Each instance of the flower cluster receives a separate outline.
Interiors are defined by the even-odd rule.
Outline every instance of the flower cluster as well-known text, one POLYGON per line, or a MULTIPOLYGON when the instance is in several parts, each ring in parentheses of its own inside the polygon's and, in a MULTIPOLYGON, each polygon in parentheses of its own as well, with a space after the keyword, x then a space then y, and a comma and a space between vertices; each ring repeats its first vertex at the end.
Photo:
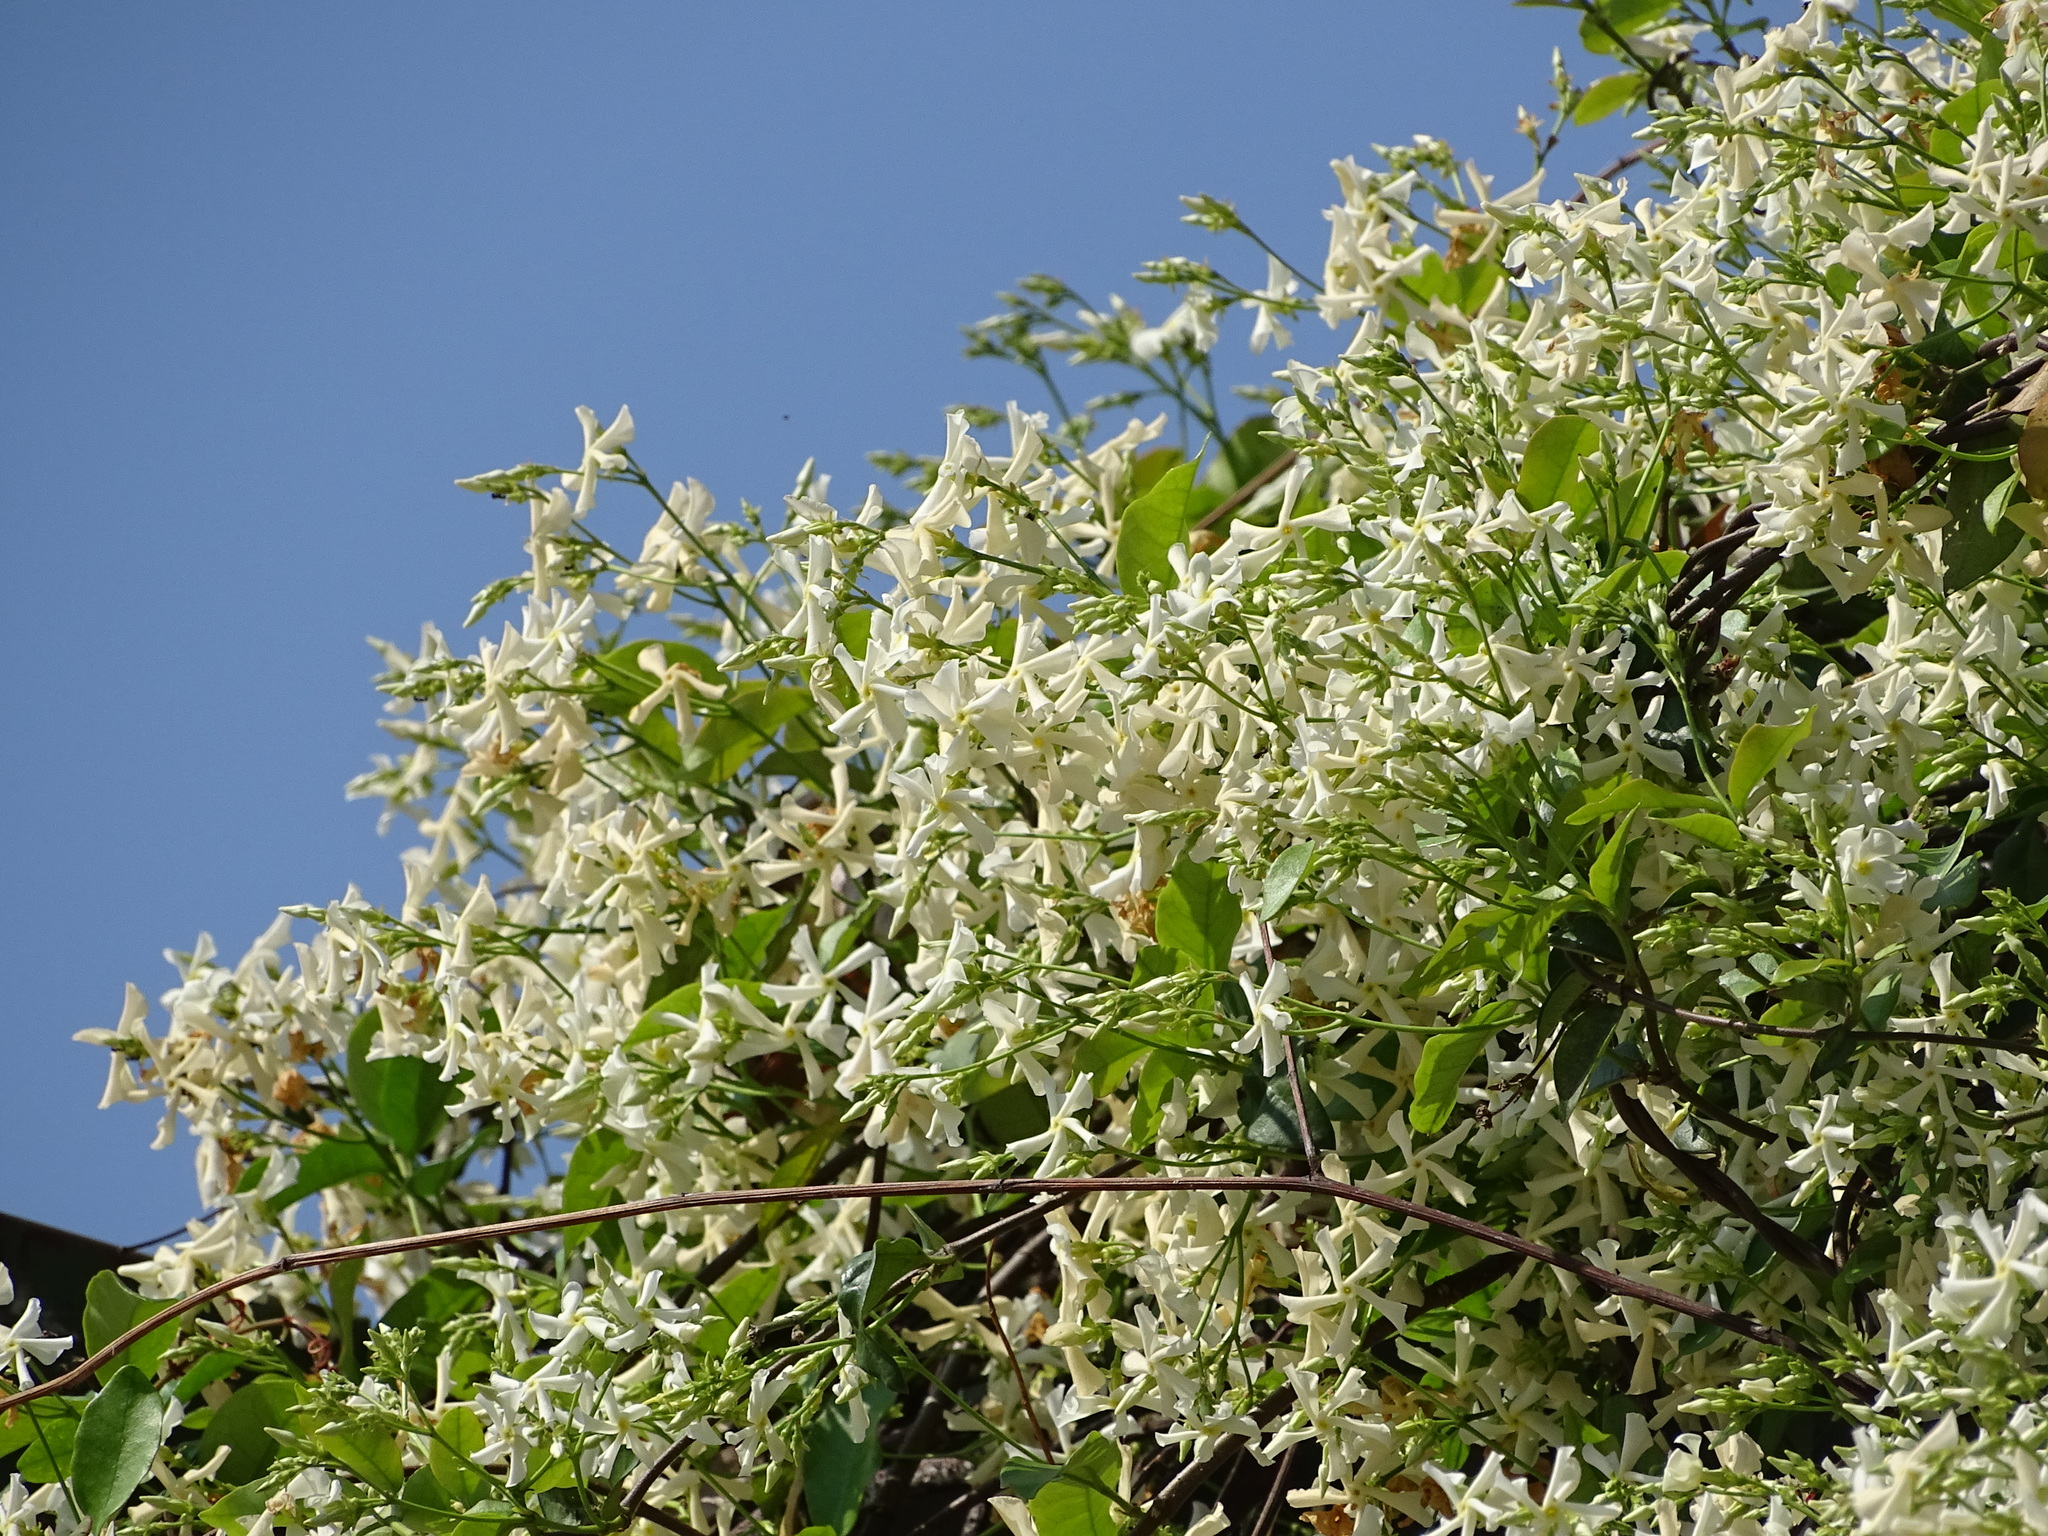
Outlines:
MULTIPOLYGON (((395 912, 358 896, 292 912, 232 968, 201 943, 153 1032, 139 992, 111 1031, 108 1101, 153 1099, 193 1132, 207 1217, 101 1298, 138 1324, 200 1284, 297 1252, 700 1193, 945 1180, 915 1197, 686 1205, 273 1274, 127 1350, 170 1407, 131 1530, 603 1532, 637 1516, 673 1530, 1255 1531, 2047 1531, 2048 1139, 2048 370, 2048 5, 1810 6, 1786 27, 1746 30, 1720 5, 1587 1, 1588 34, 1624 71, 1565 103, 1647 101, 1640 155, 1605 178, 1501 187, 1432 139, 1344 163, 1319 282, 1269 253, 1261 288, 1178 258, 1140 274, 1179 295, 1162 324, 1037 278, 973 336, 1048 384, 1053 411, 955 412, 939 455, 902 461, 918 499, 838 505, 808 469, 776 519, 642 470, 632 418, 584 412, 581 454, 463 482, 528 513, 530 569, 479 596, 520 610, 467 655, 430 627, 415 652, 385 647, 395 756, 355 786, 419 829, 395 912), (1282 363, 1268 413, 1232 429, 1203 386, 1231 308, 1252 311, 1257 351, 1312 315, 1350 334, 1335 364, 1282 363), (1126 368, 1136 387, 1068 410, 1054 360, 1126 368), (654 515, 636 558, 594 530, 622 496, 654 515), (1023 1199, 1005 1178, 1126 1180, 1023 1199), (1209 434, 1207 456, 1165 443, 1175 418, 1209 434)), ((73 1530, 92 1503, 47 1492, 112 1417, 115 1387, 25 1406, 6 1528, 73 1530)), ((1190 222, 1242 231, 1228 203, 1200 198, 1190 222)))

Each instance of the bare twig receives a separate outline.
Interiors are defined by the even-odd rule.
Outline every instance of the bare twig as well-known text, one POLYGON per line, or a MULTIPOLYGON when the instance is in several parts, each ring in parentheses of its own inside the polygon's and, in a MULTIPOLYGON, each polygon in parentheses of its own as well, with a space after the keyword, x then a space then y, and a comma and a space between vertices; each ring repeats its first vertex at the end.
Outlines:
POLYGON ((1919 1031, 1877 1030, 1842 1030, 1835 1028, 1764 1027, 1741 1020, 1679 1008, 1648 994, 1602 981, 1601 986, 1616 996, 1690 1023, 1721 1028, 1746 1037, 1780 1037, 1796 1039, 1823 1039, 1842 1038, 1867 1041, 1941 1045, 2048 1058, 2048 1046, 2030 1042, 1919 1031))
POLYGON ((1051 1462, 1055 1455, 1052 1443, 1039 1417, 1030 1388, 997 1307, 993 1283, 993 1269, 985 1266, 983 1287, 992 1330, 1000 1343, 1018 1386, 1020 1398, 1045 1460, 1051 1462))
POLYGON ((1650 1111, 1619 1082, 1610 1086, 1610 1098, 1628 1131, 1678 1169, 1702 1195, 1750 1224, 1772 1249, 1791 1262, 1828 1280, 1839 1272, 1835 1263, 1805 1240, 1764 1212, 1739 1184, 1716 1165, 1680 1150, 1657 1124, 1650 1111))
MULTIPOLYGON (((1319 1176, 1247 1175, 1140 1176, 908 1180, 880 1185, 819 1185, 678 1194, 571 1212, 556 1212, 487 1225, 389 1238, 355 1245, 286 1254, 272 1263, 227 1277, 179 1299, 123 1333, 70 1370, 0 1400, 0 1412, 82 1384, 134 1342, 168 1322, 248 1285, 346 1262, 500 1239, 598 1222, 733 1206, 844 1200, 1052 1195, 1077 1198, 1100 1193, 1293 1193, 1353 1203, 1422 1222, 1543 1263, 1605 1291, 1708 1322, 1760 1344, 1820 1363, 1816 1350, 1760 1322, 1605 1269, 1581 1257, 1421 1203, 1319 1176)), ((1874 1394, 1867 1382, 1836 1376, 1838 1387, 1859 1399, 1874 1394)))
POLYGON ((1196 524, 1193 531, 1200 531, 1233 514, 1268 484, 1291 468, 1297 457, 1294 451, 1288 449, 1259 471, 1196 524))

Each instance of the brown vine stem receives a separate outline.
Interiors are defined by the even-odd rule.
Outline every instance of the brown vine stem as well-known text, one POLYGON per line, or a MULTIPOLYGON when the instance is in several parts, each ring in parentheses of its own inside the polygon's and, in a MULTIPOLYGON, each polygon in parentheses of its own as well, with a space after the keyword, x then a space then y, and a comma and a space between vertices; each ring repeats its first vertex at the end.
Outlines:
MULTIPOLYGON (((1543 1263, 1607 1292, 1708 1322, 1749 1340, 1821 1364, 1816 1350, 1758 1321, 1605 1269, 1580 1257, 1427 1205, 1323 1177, 1278 1175, 1216 1176, 1141 1175, 901 1181, 883 1184, 822 1185, 678 1194, 571 1212, 560 1212, 471 1227, 289 1254, 271 1263, 222 1279, 178 1300, 122 1334, 70 1370, 0 1399, 0 1413, 85 1382, 133 1343, 172 1320, 247 1285, 346 1262, 499 1239, 593 1223, 687 1210, 816 1200, 921 1199, 967 1196, 1084 1196, 1100 1193, 1294 1193, 1352 1203, 1428 1224, 1543 1263)), ((1830 1375, 1839 1389, 1863 1402, 1875 1399, 1875 1389, 1857 1377, 1830 1375)))
POLYGON ((2008 1040, 1925 1031, 1853 1030, 1844 1034, 1838 1029, 1825 1028, 1765 1027, 1745 1021, 1680 1008, 1636 990, 1603 982, 1604 987, 1618 997, 1690 1023, 1721 1028, 1746 1037, 1780 1037, 1796 1039, 1827 1039, 1839 1037, 1862 1041, 1932 1044, 1997 1053, 2002 1052, 2048 1059, 2048 1046, 2020 1040, 2008 1040))
POLYGON ((1200 531, 1231 515, 1248 502, 1264 487, 1292 467, 1298 456, 1292 449, 1282 453, 1254 475, 1197 523, 1193 531, 1200 531))

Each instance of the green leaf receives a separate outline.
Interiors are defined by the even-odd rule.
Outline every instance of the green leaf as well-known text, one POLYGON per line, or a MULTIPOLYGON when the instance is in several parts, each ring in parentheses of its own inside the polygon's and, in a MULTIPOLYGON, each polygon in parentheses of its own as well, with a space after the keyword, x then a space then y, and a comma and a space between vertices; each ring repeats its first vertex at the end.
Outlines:
POLYGON ((1116 570, 1125 593, 1142 594, 1148 585, 1171 586, 1175 580, 1168 554, 1173 545, 1185 543, 1188 533, 1187 509, 1198 465, 1189 461, 1168 468, 1151 488, 1123 508, 1116 541, 1116 570))
MULTIPOLYGON (((170 1306, 171 1302, 147 1300, 123 1284, 115 1272, 106 1270, 95 1273, 87 1283, 83 1327, 87 1353, 94 1353, 132 1327, 170 1306)), ((97 1372, 99 1380, 104 1387, 123 1365, 132 1365, 152 1378, 159 1359, 176 1337, 179 1324, 174 1320, 142 1337, 97 1372)))
POLYGON ((1601 822, 1637 809, 1654 811, 1687 809, 1720 810, 1719 802, 1709 797, 1669 789, 1635 778, 1617 775, 1600 794, 1569 814, 1565 819, 1568 825, 1583 825, 1601 822))
POLYGON ((372 1012, 359 1021, 350 1034, 347 1075, 350 1091, 362 1115, 406 1158, 422 1150, 447 1121, 445 1107, 459 1092, 454 1084, 441 1082, 439 1067, 418 1057, 402 1056, 373 1060, 368 1056, 380 1027, 378 1016, 372 1012))
POLYGON ((1112 1494, 1118 1482, 1122 1456, 1116 1445, 1098 1432, 1092 1433, 1063 1463, 1056 1478, 1046 1484, 1029 1500, 1029 1509, 1040 1536, 1116 1536, 1117 1525, 1112 1494))
POLYGON ((804 1450, 802 1469, 802 1495, 809 1517, 842 1536, 851 1531, 880 1463, 880 1422, 895 1400, 896 1393, 879 1381, 869 1381, 859 1390, 868 1418, 863 1436, 854 1439, 850 1403, 830 1402, 813 1426, 804 1450))
POLYGON ((267 1430, 286 1426, 300 1397, 295 1383, 278 1376, 263 1376, 239 1388, 213 1414, 191 1459, 196 1463, 204 1462, 223 1444, 232 1448, 217 1474, 220 1479, 233 1483, 251 1482, 262 1474, 283 1448, 267 1430))
POLYGON ((2021 541, 2022 529, 2004 514, 2021 482, 2017 472, 2000 473, 2006 466, 1963 461, 1952 471, 1949 500, 1950 521, 1942 533, 1943 587, 1948 592, 1962 591, 1995 570, 2021 541))
POLYGON ((1873 1029, 1883 1029, 1888 1025, 1896 1010, 1899 1000, 1903 975, 1902 971, 1894 970, 1879 978, 1866 992, 1861 1000, 1861 1014, 1866 1025, 1873 1029))
POLYGON ((1625 814, 1593 862, 1587 878, 1587 890, 1594 900, 1609 911, 1619 912, 1628 890, 1628 878, 1640 840, 1632 835, 1635 812, 1631 810, 1625 814))
MULTIPOLYGON (((1672 8, 1673 0, 1602 0, 1595 9, 1613 31, 1626 38, 1648 30, 1665 19, 1672 8)), ((1579 32, 1581 43, 1589 52, 1610 57, 1622 57, 1622 51, 1608 31, 1590 15, 1581 22, 1579 32)))
POLYGON ((1162 977, 1178 973, 1189 968, 1189 959, 1173 946, 1155 943, 1139 950, 1133 961, 1131 982, 1134 987, 1162 977))
POLYGON ((327 1137, 299 1154, 296 1178, 291 1185, 264 1203, 274 1212, 283 1212, 302 1199, 327 1188, 367 1175, 389 1173, 389 1165, 375 1144, 355 1137, 327 1137))
POLYGON ((1579 475, 1579 459, 1598 442, 1598 428, 1578 416, 1569 415, 1552 418, 1537 428, 1528 442, 1516 488, 1517 499, 1530 511, 1540 511, 1566 498, 1579 475))
MULTIPOLYGON (((1267 1075, 1256 1060, 1241 1076, 1237 1106, 1240 1123, 1248 1140, 1255 1145, 1282 1152, 1299 1154, 1305 1149, 1294 1107, 1292 1084, 1283 1071, 1267 1075)), ((1305 1077, 1302 1083, 1303 1105, 1309 1120, 1311 1134, 1318 1148, 1328 1149, 1334 1144, 1335 1134, 1328 1110, 1305 1077)))
POLYGON ((1229 966, 1231 951, 1243 923, 1243 910, 1229 886, 1227 866, 1219 862, 1196 863, 1184 858, 1177 863, 1156 904, 1154 924, 1155 939, 1188 955, 1199 968, 1224 971, 1229 966))
POLYGON ((1662 819, 1663 823, 1683 831, 1700 841, 1725 851, 1738 851, 1746 845, 1741 833, 1734 823, 1724 816, 1702 812, 1662 819))
POLYGON ((1414 1099, 1409 1115, 1409 1123, 1417 1135, 1434 1135, 1447 1124, 1455 1107, 1457 1091, 1468 1068, 1480 1055, 1494 1030, 1453 1030, 1431 1035, 1425 1042, 1414 1082, 1414 1099))
POLYGON ((28 1483, 52 1483, 68 1476, 81 1410, 90 1399, 70 1398, 46 1398, 11 1412, 12 1425, 0 1420, 0 1455, 20 1453, 14 1470, 28 1483))
POLYGON ((1629 71, 1600 78, 1588 87, 1573 111, 1572 120, 1575 124, 1583 126, 1602 120, 1615 112, 1632 106, 1643 96, 1645 80, 1639 72, 1629 71))
POLYGON ((147 1475, 163 1435, 164 1404, 143 1372, 131 1365, 121 1367, 85 1408, 78 1426, 72 1463, 71 1494, 90 1527, 103 1525, 124 1509, 147 1475))
POLYGON ((490 1291, 479 1283, 437 1268, 428 1270, 386 1309, 380 1321, 383 1326, 395 1328, 421 1328, 431 1335, 456 1316, 488 1309, 492 1300, 490 1291))
MULTIPOLYGON (((442 1414, 428 1447, 428 1464, 440 1485, 467 1506, 490 1494, 490 1481, 477 1469, 476 1454, 489 1439, 474 1409, 457 1404, 442 1414)), ((393 1440, 389 1470, 400 1474, 390 1484, 394 1489, 402 1478, 402 1465, 393 1440)))
POLYGON ((807 688, 761 684, 735 690, 723 700, 721 713, 706 720, 684 757, 684 776, 692 781, 716 787, 733 778, 773 737, 775 732, 810 709, 815 701, 807 688))
POLYGON ((740 1271, 717 1288, 711 1298, 714 1313, 705 1320, 695 1340, 695 1349, 700 1358, 715 1359, 724 1355, 736 1330, 759 1315, 780 1286, 780 1269, 771 1264, 740 1271))
POLYGON ((1150 1047, 1150 1041, 1112 1027, 1103 1027, 1085 1041, 1076 1056, 1075 1071, 1091 1075, 1098 1096, 1105 1095, 1119 1087, 1128 1070, 1150 1047))
POLYGON ((1060 1475, 1060 1465, 1027 1456, 1016 1456, 1004 1464, 999 1477, 999 1483, 1004 1492, 1028 1500, 1060 1475))
POLYGON ((1549 936, 1553 950, 1583 955, 1616 965, 1627 964, 1627 955, 1611 924, 1599 915, 1583 910, 1573 910, 1561 914, 1551 925, 1549 936))
POLYGON ((858 1326, 872 1307, 883 1299, 898 1280, 926 1264, 928 1258, 922 1247, 910 1238, 883 1238, 874 1248, 858 1254, 842 1271, 838 1289, 838 1303, 841 1313, 858 1326))
POLYGON ((779 942, 801 920, 800 902, 791 901, 779 907, 756 910, 741 917, 734 923, 732 933, 721 940, 720 949, 726 975, 730 978, 758 980, 770 974, 780 962, 785 945, 779 942))
POLYGON ((1617 1004, 1594 1003, 1581 1006, 1566 1023, 1553 1054, 1552 1075, 1559 1104, 1568 1109, 1579 1099, 1595 1066, 1611 1038, 1623 1011, 1617 1004))
POLYGON ((1728 777, 1729 801, 1739 811, 1745 806, 1752 792, 1781 763, 1792 748, 1810 733, 1814 713, 1810 708, 1797 722, 1782 726, 1753 725, 1745 732, 1732 757, 1728 777))
MULTIPOLYGON (((632 1161, 636 1155, 617 1131, 601 1127, 586 1134, 573 1151, 563 1180, 561 1210, 568 1212, 594 1209, 617 1202, 621 1197, 611 1188, 599 1188, 599 1181, 614 1169, 632 1161)), ((563 1229, 564 1246, 580 1244, 597 1232, 601 1223, 587 1223, 563 1229)))
POLYGON ((266 1508, 269 1495, 267 1489, 259 1483, 252 1483, 234 1489, 202 1512, 200 1518, 205 1524, 230 1536, 245 1536, 248 1524, 266 1508))
MULTIPOLYGON (((1155 1141, 1174 1082, 1192 1082, 1198 1069, 1197 1063, 1177 1051, 1155 1048, 1139 1071, 1137 1099, 1132 1112, 1130 1137, 1133 1147, 1150 1147, 1155 1141)), ((1291 1099, 1282 1128, 1286 1135, 1285 1146, 1298 1148, 1301 1139, 1294 1132, 1291 1099)), ((1312 1126, 1315 1117, 1311 1109, 1312 1126)))
POLYGON ((346 1466, 371 1487, 388 1494, 398 1493, 405 1480, 401 1443, 397 1436, 367 1428, 353 1427, 322 1431, 312 1436, 314 1445, 346 1466))
POLYGON ((1299 883, 1307 872, 1315 856, 1316 848, 1312 842, 1299 842, 1288 847, 1273 860, 1265 877, 1259 915, 1262 921, 1270 923, 1287 908, 1299 883))

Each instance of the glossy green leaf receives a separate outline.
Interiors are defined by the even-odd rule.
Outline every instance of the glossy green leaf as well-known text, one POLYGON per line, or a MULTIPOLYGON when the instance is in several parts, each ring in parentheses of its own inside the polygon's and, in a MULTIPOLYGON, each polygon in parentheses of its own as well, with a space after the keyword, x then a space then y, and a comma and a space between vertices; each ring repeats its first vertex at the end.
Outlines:
POLYGON ((736 776, 756 754, 767 746, 776 732, 815 705, 808 689, 782 685, 757 685, 736 690, 720 703, 723 712, 704 721, 694 741, 684 755, 684 776, 693 782, 716 786, 736 776))
POLYGON ((384 1493, 397 1493, 404 1482, 402 1448, 396 1435, 359 1427, 351 1427, 318 1432, 312 1438, 316 1447, 339 1461, 370 1486, 384 1493))
POLYGON ((859 1390, 867 1419, 862 1435, 855 1436, 851 1403, 830 1402, 812 1427, 802 1461, 802 1495, 809 1518, 844 1536, 851 1531, 879 1465, 881 1452, 880 1423, 897 1395, 880 1381, 869 1381, 859 1390))
POLYGON ((1573 110, 1572 121, 1580 127, 1596 122, 1632 106, 1644 95, 1645 77, 1638 72, 1629 71, 1600 78, 1589 86, 1573 110))
POLYGON ((389 1173, 389 1164, 375 1144, 352 1136, 338 1136, 322 1139, 299 1154, 295 1182, 265 1202, 271 1210, 282 1212, 303 1199, 324 1189, 367 1175, 389 1173))
MULTIPOLYGON (((86 1351, 93 1354, 132 1327, 170 1306, 170 1302, 146 1299, 127 1287, 111 1269, 93 1274, 86 1287, 83 1327, 86 1351)), ((132 1365, 150 1377, 163 1353, 177 1337, 179 1324, 174 1320, 142 1337, 97 1372, 101 1383, 106 1385, 123 1365, 132 1365)))
POLYGON ((164 1404, 146 1375, 131 1365, 121 1367, 85 1409, 79 1422, 73 1454, 71 1493, 89 1526, 100 1527, 125 1508, 147 1474, 163 1436, 164 1404))
POLYGON ((1171 586, 1175 580, 1168 554, 1173 546, 1184 543, 1188 537, 1187 510, 1198 466, 1194 462, 1184 462, 1167 469, 1153 486, 1122 509, 1116 541, 1116 571, 1126 593, 1143 593, 1148 585, 1171 586))
POLYGON ((1738 851, 1747 845, 1737 826, 1724 815, 1701 812, 1662 819, 1663 824, 1679 829, 1698 840, 1725 851, 1738 851))
POLYGON ((281 1445, 267 1430, 286 1426, 297 1404, 299 1394, 295 1384, 279 1376, 260 1377, 238 1389, 213 1414, 191 1459, 202 1463, 224 1444, 232 1449, 219 1470, 219 1478, 232 1483, 250 1482, 261 1475, 280 1452, 281 1445))
POLYGON ((1947 592, 1958 592, 1976 583, 1995 570, 2018 545, 2023 534, 2020 525, 2004 514, 2019 489, 2020 476, 1999 464, 1988 465, 1965 461, 1952 472, 1949 502, 1950 521, 1942 531, 1942 584, 1947 592))
POLYGON ((1536 429, 1529 439, 1516 487, 1517 499, 1529 510, 1540 511, 1566 498, 1579 474, 1579 459, 1598 442, 1598 428, 1576 415, 1551 418, 1536 429))
POLYGON ((1903 976, 1903 971, 1893 970, 1881 977, 1867 989, 1861 1001, 1860 1011, 1865 1024, 1872 1029, 1886 1028, 1895 1013, 1899 1002, 1903 976))
POLYGON ((1259 915, 1262 921, 1270 923, 1285 910, 1314 859, 1316 848, 1312 842, 1299 842, 1291 845, 1276 857, 1269 867, 1264 882, 1259 915))
POLYGON ((200 1517, 205 1524, 230 1536, 245 1536, 249 1523, 266 1509, 269 1493, 261 1483, 251 1483, 236 1488, 201 1512, 200 1517))
POLYGON ((1226 970, 1245 914, 1229 884, 1227 866, 1219 862, 1197 863, 1184 858, 1176 865, 1156 904, 1154 924, 1155 939, 1188 955, 1199 968, 1226 970))
POLYGON ((19 1454, 14 1469, 27 1483, 38 1484, 53 1482, 69 1475, 72 1452, 81 1412, 89 1398, 44 1398, 0 1417, 0 1456, 19 1454))
MULTIPOLYGON (((600 1182, 613 1170, 632 1161, 635 1155, 617 1131, 601 1127, 587 1133, 572 1152, 562 1183, 561 1210, 568 1212, 594 1209, 620 1202, 624 1197, 614 1188, 600 1186, 600 1182)), ((587 1223, 563 1229, 564 1245, 573 1246, 586 1240, 598 1231, 599 1223, 587 1223)))
POLYGON ((1097 1431, 1081 1443, 1060 1467, 1059 1475, 1030 1498, 1029 1509, 1040 1536, 1116 1536, 1117 1525, 1112 1495, 1118 1483, 1122 1456, 1116 1445, 1097 1431))
POLYGON ((1625 814, 1593 862, 1587 878, 1587 891, 1597 903, 1611 911, 1619 911, 1628 890, 1628 881, 1640 839, 1633 835, 1634 810, 1625 814))
POLYGON ((1433 1034, 1425 1041, 1414 1084, 1414 1096, 1408 1119, 1412 1128, 1418 1135, 1434 1135, 1447 1124, 1455 1107, 1457 1092, 1469 1067, 1482 1053, 1492 1030, 1457 1030, 1433 1034))
POLYGON ((1595 10, 1599 20, 1590 14, 1581 22, 1579 33, 1581 43, 1589 52, 1610 57, 1622 57, 1624 52, 1612 34, 1627 38, 1647 30, 1663 21, 1673 8, 1674 0, 1599 0, 1595 10))
POLYGON ((1104 1026, 1085 1041, 1076 1057, 1075 1071, 1091 1075, 1098 1096, 1118 1088, 1130 1067, 1149 1049, 1150 1041, 1119 1029, 1104 1026))
POLYGON ((1602 822, 1638 809, 1653 811, 1692 809, 1715 811, 1720 809, 1720 803, 1710 797, 1670 789, 1635 778, 1620 776, 1601 786, 1600 792, 1565 818, 1568 825, 1584 825, 1602 822))
MULTIPOLYGON (((488 1435, 474 1410, 464 1405, 456 1405, 444 1412, 434 1428, 433 1437, 428 1446, 428 1465, 443 1488, 465 1505, 473 1504, 491 1493, 491 1483, 477 1465, 476 1454, 487 1443, 488 1435)), ((397 1458, 395 1453, 392 1459, 396 1470, 397 1458)))
POLYGON ((380 1028, 379 1018, 373 1011, 360 1020, 350 1034, 347 1073, 349 1088, 360 1112, 406 1158, 422 1150, 447 1122, 446 1106, 459 1092, 454 1084, 440 1081, 440 1067, 412 1055, 371 1060, 370 1053, 380 1028))
POLYGON ((841 1312, 857 1325, 885 1297, 898 1280, 923 1266, 928 1260, 923 1248, 910 1238, 883 1238, 874 1248, 855 1255, 842 1272, 838 1288, 838 1304, 841 1312))
POLYGON ((1794 746, 1810 733, 1814 714, 1810 709, 1799 720, 1787 725, 1773 726, 1758 724, 1748 728, 1733 754, 1728 775, 1729 800, 1738 811, 1745 806, 1752 792, 1784 759, 1794 746))

